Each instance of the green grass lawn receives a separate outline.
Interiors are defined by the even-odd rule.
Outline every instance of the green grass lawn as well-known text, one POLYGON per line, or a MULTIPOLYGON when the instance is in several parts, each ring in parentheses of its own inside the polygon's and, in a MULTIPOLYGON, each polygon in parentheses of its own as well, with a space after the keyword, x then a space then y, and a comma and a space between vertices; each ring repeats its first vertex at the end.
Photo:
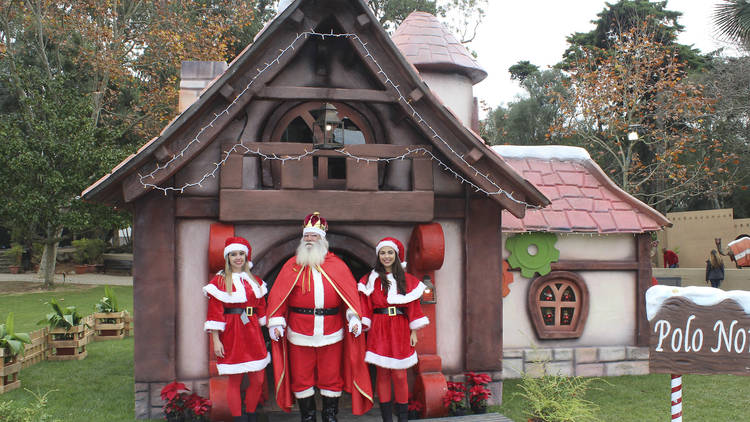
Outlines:
MULTIPOLYGON (((601 382, 594 382, 587 394, 585 398, 599 405, 598 420, 625 422, 669 421, 671 413, 670 390, 670 376, 666 374, 652 374, 644 376, 603 377, 601 382)), ((750 377, 726 375, 683 375, 683 415, 685 421, 710 421, 725 422, 750 420, 750 377)), ((503 385, 503 405, 491 409, 517 422, 527 421, 527 417, 523 411, 523 399, 517 394, 522 391, 519 387, 521 380, 506 380, 503 385)))
MULTIPOLYGON (((44 361, 21 371, 22 388, 0 396, 0 402, 12 400, 18 405, 30 405, 34 399, 25 389, 44 394, 48 392, 48 413, 61 421, 132 421, 134 416, 133 357, 133 337, 122 340, 95 342, 88 345, 88 357, 81 361, 52 362, 44 361)), ((599 406, 598 419, 602 421, 634 422, 667 421, 670 417, 670 378, 665 373, 643 376, 608 377, 594 383, 585 397, 599 406)), ((708 376, 686 375, 683 379, 683 413, 686 421, 750 421, 750 377, 723 375, 708 376)), ((104 286, 64 286, 52 292, 12 293, 4 292, 0 283, 0 318, 4 320, 8 312, 15 312, 17 331, 28 332, 38 329, 36 322, 44 317, 50 306, 44 303, 54 297, 66 305, 76 305, 83 316, 93 312, 93 306, 104 294, 104 286)), ((520 380, 506 380, 503 387, 503 406, 490 408, 518 422, 525 422, 527 418, 523 411, 523 399, 518 396, 520 380)), ((114 286, 114 290, 121 307, 133 311, 133 287, 114 286)), ((9 291, 24 291, 21 287, 9 291)))

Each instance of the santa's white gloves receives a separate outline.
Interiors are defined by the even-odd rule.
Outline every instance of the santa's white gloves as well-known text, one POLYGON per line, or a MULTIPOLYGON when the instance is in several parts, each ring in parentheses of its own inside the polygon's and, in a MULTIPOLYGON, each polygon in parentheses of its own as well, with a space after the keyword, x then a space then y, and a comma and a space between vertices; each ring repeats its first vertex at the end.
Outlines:
POLYGON ((362 332, 362 325, 360 319, 356 317, 352 317, 354 318, 349 319, 348 326, 348 331, 354 334, 355 337, 358 337, 362 332))
POLYGON ((278 341, 280 338, 284 336, 284 327, 280 325, 275 325, 277 326, 273 326, 269 327, 269 334, 270 338, 274 341, 278 341), (276 329, 277 330, 279 331, 279 335, 277 337, 276 333, 276 329))

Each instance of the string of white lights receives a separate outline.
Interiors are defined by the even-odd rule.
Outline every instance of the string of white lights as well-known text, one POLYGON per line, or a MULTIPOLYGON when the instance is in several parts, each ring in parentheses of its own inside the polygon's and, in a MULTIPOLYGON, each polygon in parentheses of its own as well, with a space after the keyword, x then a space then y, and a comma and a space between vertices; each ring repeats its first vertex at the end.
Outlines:
POLYGON ((298 160, 314 154, 315 151, 306 151, 302 154, 293 156, 279 156, 275 154, 266 154, 258 150, 252 150, 241 143, 236 144, 229 150, 224 152, 223 158, 217 163, 213 163, 214 167, 211 171, 203 175, 199 181, 186 183, 180 187, 162 187, 145 180, 154 179, 157 173, 168 168, 179 159, 183 158, 185 153, 194 145, 199 144, 201 136, 210 128, 224 115, 229 116, 229 111, 236 106, 240 98, 247 93, 258 78, 266 71, 275 64, 280 65, 280 60, 289 50, 293 50, 296 43, 302 38, 317 36, 324 40, 327 37, 350 38, 358 42, 365 53, 365 59, 369 59, 377 67, 377 74, 384 78, 383 82, 391 87, 398 96, 397 101, 403 102, 411 113, 413 119, 430 133, 433 139, 440 141, 447 149, 478 176, 483 178, 497 190, 489 191, 484 189, 451 168, 430 151, 423 148, 410 149, 402 155, 391 157, 372 158, 353 155, 344 149, 335 150, 343 155, 364 162, 402 160, 412 154, 419 152, 429 155, 431 159, 437 162, 440 168, 451 173, 457 180, 472 187, 476 192, 480 192, 489 196, 498 195, 503 195, 512 201, 525 207, 536 209, 540 207, 515 198, 512 192, 505 191, 487 175, 465 160, 463 155, 455 150, 420 114, 383 69, 367 47, 367 43, 363 42, 357 34, 347 33, 319 33, 311 30, 298 34, 288 47, 279 50, 279 54, 262 68, 256 68, 257 72, 244 88, 224 110, 217 114, 204 126, 197 132, 194 138, 169 160, 163 164, 157 164, 150 173, 143 175, 139 174, 140 182, 144 188, 151 188, 162 191, 166 195, 168 191, 183 193, 188 188, 202 185, 208 177, 216 177, 216 173, 226 161, 231 154, 243 149, 242 153, 247 154, 251 153, 259 156, 266 160, 279 160, 283 163, 290 160, 298 160))

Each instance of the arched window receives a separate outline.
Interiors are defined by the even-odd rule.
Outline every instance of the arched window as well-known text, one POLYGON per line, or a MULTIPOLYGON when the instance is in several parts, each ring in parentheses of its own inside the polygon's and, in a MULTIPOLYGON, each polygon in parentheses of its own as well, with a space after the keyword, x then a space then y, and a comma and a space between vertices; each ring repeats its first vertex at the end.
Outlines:
MULTIPOLYGON (((336 102, 322 102, 317 101, 303 103, 292 108, 280 119, 272 133, 271 142, 285 142, 338 145, 353 145, 371 143, 375 143, 372 131, 367 121, 359 112, 345 104, 336 102), (335 125, 328 125, 327 131, 325 121, 335 121, 335 125)), ((315 156, 313 160, 313 168, 314 184, 316 188, 341 188, 345 186, 346 172, 346 159, 342 157, 335 157, 315 156)))
POLYGON ((554 271, 533 281, 530 285, 528 299, 528 308, 532 322, 539 338, 546 339, 578 338, 583 330, 588 312, 588 303, 589 297, 587 288, 582 278, 575 273, 563 271, 554 271))

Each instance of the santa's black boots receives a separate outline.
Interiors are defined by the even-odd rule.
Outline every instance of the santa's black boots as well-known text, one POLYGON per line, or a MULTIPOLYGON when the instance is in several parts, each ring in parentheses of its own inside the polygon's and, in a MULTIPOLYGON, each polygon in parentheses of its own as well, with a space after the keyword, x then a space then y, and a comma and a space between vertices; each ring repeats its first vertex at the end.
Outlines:
POLYGON ((321 414, 322 412, 322 422, 337 422, 337 418, 339 398, 337 397, 330 397, 322 396, 322 404, 323 408, 321 414))
POLYGON ((315 422, 316 410, 315 397, 313 396, 303 398, 298 398, 297 400, 300 410, 301 422, 315 422))
POLYGON ((390 401, 388 402, 380 402, 380 406, 382 421, 385 422, 392 422, 393 404, 394 403, 390 401))

